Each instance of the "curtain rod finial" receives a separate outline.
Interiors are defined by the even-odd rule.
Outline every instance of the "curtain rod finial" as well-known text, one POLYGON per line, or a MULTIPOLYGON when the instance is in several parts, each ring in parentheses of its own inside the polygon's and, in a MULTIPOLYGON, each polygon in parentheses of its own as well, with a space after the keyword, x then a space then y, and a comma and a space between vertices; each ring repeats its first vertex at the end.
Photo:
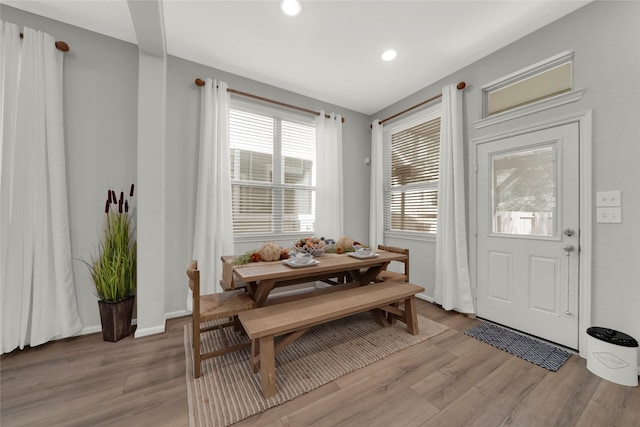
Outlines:
POLYGON ((196 78, 195 80, 195 84, 200 87, 205 86, 205 81, 199 78, 196 78))
POLYGON ((70 50, 69 46, 66 42, 62 41, 56 41, 55 44, 56 48, 61 51, 63 52, 67 52, 70 50))
POLYGON ((464 89, 466 87, 466 83, 465 82, 461 82, 457 84, 457 89, 460 90, 464 89))

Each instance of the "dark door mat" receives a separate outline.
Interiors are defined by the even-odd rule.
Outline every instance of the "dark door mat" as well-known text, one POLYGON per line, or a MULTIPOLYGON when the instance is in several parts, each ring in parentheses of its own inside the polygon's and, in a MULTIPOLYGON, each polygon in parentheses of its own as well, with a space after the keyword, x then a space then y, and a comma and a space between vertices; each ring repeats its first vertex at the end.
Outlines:
POLYGON ((557 371, 568 359, 572 354, 567 351, 530 337, 488 322, 482 322, 482 323, 465 331, 465 334, 491 345, 497 348, 535 364, 551 371, 557 371))

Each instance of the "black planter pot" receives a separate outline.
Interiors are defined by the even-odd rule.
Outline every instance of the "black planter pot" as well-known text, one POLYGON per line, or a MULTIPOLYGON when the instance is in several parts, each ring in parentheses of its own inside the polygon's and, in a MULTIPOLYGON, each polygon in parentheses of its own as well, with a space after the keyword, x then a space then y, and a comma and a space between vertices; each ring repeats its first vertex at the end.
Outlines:
POLYGON ((135 296, 132 296, 121 301, 115 302, 98 301, 102 327, 104 341, 108 341, 115 342, 131 334, 131 325, 135 296))

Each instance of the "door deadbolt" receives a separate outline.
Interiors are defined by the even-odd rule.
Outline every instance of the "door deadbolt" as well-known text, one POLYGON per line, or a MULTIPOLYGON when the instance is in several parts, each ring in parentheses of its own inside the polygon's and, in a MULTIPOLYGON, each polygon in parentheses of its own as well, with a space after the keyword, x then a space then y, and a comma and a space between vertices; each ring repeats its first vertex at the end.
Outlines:
POLYGON ((573 236, 575 234, 575 230, 568 228, 564 230, 563 234, 569 237, 573 236))

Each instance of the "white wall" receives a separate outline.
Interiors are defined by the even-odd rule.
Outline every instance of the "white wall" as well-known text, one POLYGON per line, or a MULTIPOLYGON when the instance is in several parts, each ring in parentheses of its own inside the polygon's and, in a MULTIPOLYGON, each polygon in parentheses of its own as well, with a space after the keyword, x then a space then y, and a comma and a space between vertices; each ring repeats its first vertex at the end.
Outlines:
MULTIPOLYGON (((623 224, 593 224, 592 303, 592 324, 619 330, 640 338, 640 202, 640 81, 640 2, 594 2, 385 109, 371 118, 383 118, 432 96, 440 91, 444 84, 466 81, 468 85, 464 92, 465 106, 465 135, 467 160, 470 148, 469 141, 484 136, 591 109, 593 113, 593 191, 621 190, 623 201, 623 224), (528 117, 478 130, 471 124, 482 117, 481 86, 523 68, 567 50, 575 51, 574 88, 586 89, 581 101, 528 117)), ((425 244, 422 254, 412 253, 412 281, 418 281, 421 268, 426 276, 428 294, 433 295, 433 244, 425 244), (424 260, 423 265, 416 261, 416 255, 424 260)))

